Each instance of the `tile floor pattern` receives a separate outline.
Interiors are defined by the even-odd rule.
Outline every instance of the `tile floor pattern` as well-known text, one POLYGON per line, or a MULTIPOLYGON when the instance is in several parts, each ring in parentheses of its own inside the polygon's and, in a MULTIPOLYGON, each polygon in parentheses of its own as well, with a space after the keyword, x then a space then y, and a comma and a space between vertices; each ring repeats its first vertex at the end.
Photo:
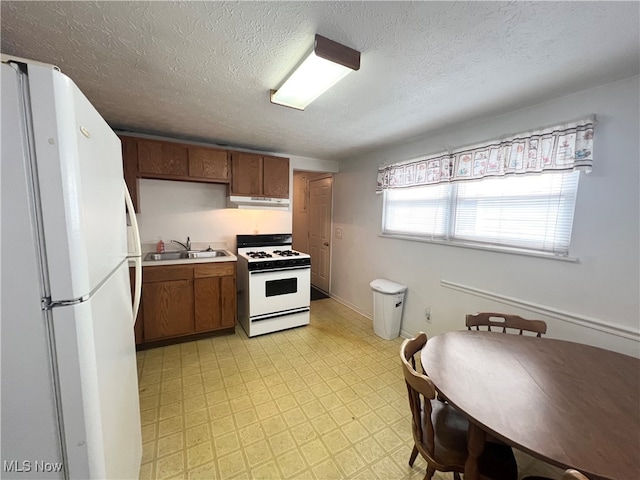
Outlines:
MULTIPOLYGON (((143 444, 143 455, 140 479, 422 479, 427 465, 419 456, 412 469, 407 463, 412 447, 409 408, 398 355, 402 339, 387 341, 374 336, 370 320, 329 298, 313 302, 310 326, 249 339, 240 326, 235 334, 138 352, 139 385, 143 444)), ((557 470, 537 470, 533 459, 520 455, 517 459, 527 467, 527 474, 542 473, 558 479, 557 470)), ((436 479, 451 479, 453 474, 436 474, 436 479)))

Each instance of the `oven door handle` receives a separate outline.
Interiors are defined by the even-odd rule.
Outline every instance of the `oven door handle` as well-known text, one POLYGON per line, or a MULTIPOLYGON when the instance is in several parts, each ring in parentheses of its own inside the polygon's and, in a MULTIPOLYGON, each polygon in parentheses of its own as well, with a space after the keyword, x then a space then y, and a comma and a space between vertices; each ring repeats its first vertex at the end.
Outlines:
POLYGON ((285 268, 279 268, 263 270, 255 271, 250 271, 248 272, 252 275, 257 274, 262 274, 275 272, 299 270, 304 270, 312 268, 308 265, 306 266, 293 267, 285 268))
POLYGON ((310 307, 302 307, 299 308, 282 311, 260 315, 255 316, 250 318, 250 322, 258 322, 264 320, 268 320, 276 318, 284 317, 295 314, 299 313, 310 312, 310 307))

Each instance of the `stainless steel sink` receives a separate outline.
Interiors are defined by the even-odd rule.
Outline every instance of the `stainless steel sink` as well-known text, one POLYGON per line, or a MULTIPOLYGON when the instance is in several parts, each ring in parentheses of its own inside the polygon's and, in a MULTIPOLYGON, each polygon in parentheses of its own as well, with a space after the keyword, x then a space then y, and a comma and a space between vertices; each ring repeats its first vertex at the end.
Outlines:
POLYGON ((180 259, 184 259, 189 258, 188 252, 175 252, 153 253, 148 253, 145 257, 146 262, 150 260, 152 261, 175 260, 180 259))
POLYGON ((188 252, 188 258, 212 258, 217 257, 228 256, 226 252, 222 250, 209 250, 211 251, 188 252))
POLYGON ((161 261, 172 260, 187 259, 210 258, 228 256, 228 254, 223 250, 209 250, 207 251, 189 251, 154 253, 148 253, 145 257, 145 261, 161 261))

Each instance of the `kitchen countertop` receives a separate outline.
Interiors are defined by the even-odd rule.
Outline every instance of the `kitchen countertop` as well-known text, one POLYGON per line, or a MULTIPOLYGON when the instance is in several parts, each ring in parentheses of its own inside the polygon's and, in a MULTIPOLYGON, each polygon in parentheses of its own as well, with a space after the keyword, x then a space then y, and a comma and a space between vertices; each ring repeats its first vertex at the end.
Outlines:
POLYGON ((225 250, 226 256, 206 258, 194 258, 192 259, 188 258, 184 259, 166 260, 157 261, 153 260, 145 261, 144 259, 149 251, 142 254, 142 266, 145 267, 162 265, 163 266, 171 265, 190 264, 210 263, 229 262, 236 262, 237 258, 234 254, 224 249, 220 249, 219 250, 225 250))
MULTIPOLYGON (((221 257, 201 258, 190 258, 158 261, 154 260, 144 261, 147 254, 156 252, 156 243, 142 243, 142 267, 175 265, 209 263, 230 262, 237 262, 237 257, 227 249, 226 242, 215 241, 197 242, 193 241, 191 246, 193 251, 203 251, 209 248, 215 250, 225 251, 226 255, 221 257)), ((169 242, 165 242, 167 252, 182 251, 169 242)))

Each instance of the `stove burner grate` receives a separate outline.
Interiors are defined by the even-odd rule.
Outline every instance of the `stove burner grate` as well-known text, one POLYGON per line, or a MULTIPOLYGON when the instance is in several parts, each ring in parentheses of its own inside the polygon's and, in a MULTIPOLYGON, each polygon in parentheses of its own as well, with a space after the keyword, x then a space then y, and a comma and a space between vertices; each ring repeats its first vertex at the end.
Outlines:
POLYGON ((300 255, 300 253, 292 250, 283 250, 285 251, 279 250, 275 250, 277 251, 272 252, 278 255, 283 257, 298 256, 300 255))
POLYGON ((272 255, 266 252, 262 251, 258 251, 256 252, 247 252, 247 255, 252 258, 256 259, 265 258, 270 258, 273 256, 272 255))

